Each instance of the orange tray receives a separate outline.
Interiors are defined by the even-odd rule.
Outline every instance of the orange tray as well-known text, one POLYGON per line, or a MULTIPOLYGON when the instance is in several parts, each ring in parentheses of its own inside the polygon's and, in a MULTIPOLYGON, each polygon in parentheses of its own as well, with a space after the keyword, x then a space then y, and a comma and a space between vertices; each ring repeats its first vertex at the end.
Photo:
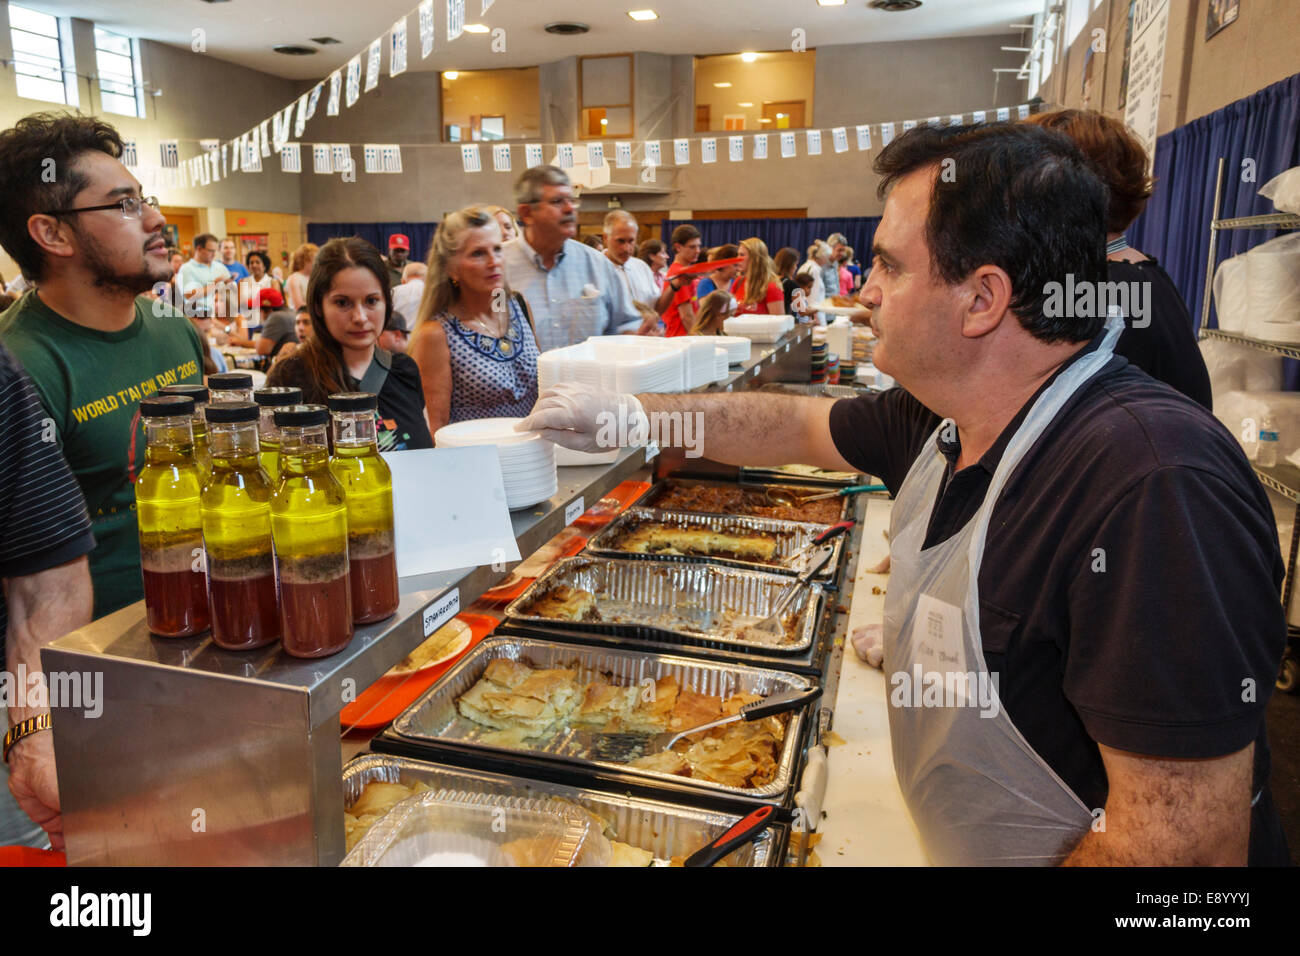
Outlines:
POLYGON ((465 650, 450 660, 405 676, 382 676, 354 701, 343 708, 339 718, 344 731, 355 729, 368 730, 379 729, 390 723, 418 697, 434 683, 462 657, 498 626, 499 620, 487 615, 463 613, 456 616, 471 628, 471 639, 465 650))
MULTIPOLYGON (((537 577, 524 577, 507 586, 498 586, 484 592, 479 599, 490 604, 499 604, 511 601, 523 593, 525 589, 535 581, 537 577)), ((580 536, 574 536, 564 548, 556 560, 576 555, 584 549, 587 543, 587 538, 580 536)))
POLYGON ((573 524, 588 529, 596 529, 602 527, 620 514, 652 487, 650 483, 641 481, 625 481, 613 489, 604 497, 575 520, 573 524))
POLYGON ((66 867, 66 858, 64 852, 40 849, 23 846, 2 846, 0 850, 0 867, 66 867))

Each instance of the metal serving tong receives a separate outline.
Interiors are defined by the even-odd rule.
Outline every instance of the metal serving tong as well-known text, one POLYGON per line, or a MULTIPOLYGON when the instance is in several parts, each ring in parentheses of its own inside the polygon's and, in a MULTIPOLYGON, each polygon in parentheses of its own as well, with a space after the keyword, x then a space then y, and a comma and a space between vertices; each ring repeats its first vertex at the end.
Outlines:
POLYGON ((788 567, 798 567, 801 562, 805 561, 812 552, 825 543, 851 530, 855 524, 855 520, 850 519, 831 526, 817 535, 805 546, 787 557, 782 563, 788 567))
POLYGON ((796 507, 806 503, 834 497, 847 496, 865 492, 886 491, 887 487, 878 483, 868 485, 854 485, 833 491, 808 495, 800 495, 781 488, 774 488, 765 490, 765 495, 772 504, 782 506, 796 507))
POLYGON ((821 557, 811 563, 809 567, 792 582, 786 585, 767 616, 737 631, 743 634, 753 634, 760 639, 779 640, 784 634, 781 616, 792 601, 834 556, 834 549, 826 549, 821 557))

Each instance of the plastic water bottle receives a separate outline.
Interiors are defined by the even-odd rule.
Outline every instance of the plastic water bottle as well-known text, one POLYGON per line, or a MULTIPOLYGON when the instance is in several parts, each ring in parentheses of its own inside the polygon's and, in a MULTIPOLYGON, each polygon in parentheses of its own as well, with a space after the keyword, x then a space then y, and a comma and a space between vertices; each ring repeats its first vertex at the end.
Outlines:
POLYGON ((1272 415, 1265 415, 1261 423, 1258 438, 1258 449, 1255 464, 1264 467, 1271 467, 1277 465, 1277 452, 1279 441, 1279 436, 1272 415))

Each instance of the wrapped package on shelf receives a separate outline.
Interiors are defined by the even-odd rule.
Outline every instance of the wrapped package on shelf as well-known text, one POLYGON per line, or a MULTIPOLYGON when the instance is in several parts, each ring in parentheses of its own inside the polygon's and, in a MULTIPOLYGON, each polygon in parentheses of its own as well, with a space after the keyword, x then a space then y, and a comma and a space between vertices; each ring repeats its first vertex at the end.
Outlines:
POLYGON ((1274 429, 1278 434, 1277 461, 1280 462, 1300 449, 1300 393, 1276 391, 1230 391, 1216 396, 1214 414, 1237 439, 1252 462, 1256 460, 1259 451, 1258 432, 1266 419, 1271 419, 1274 429))
POLYGON ((1269 342, 1300 343, 1300 232, 1281 236, 1252 248, 1247 254, 1247 297, 1248 317, 1245 334, 1269 342))
POLYGON ((1260 195, 1271 200, 1278 211, 1300 215, 1300 165, 1284 171, 1270 180, 1258 190, 1260 195))
POLYGON ((1223 261, 1216 270, 1212 285, 1213 295, 1220 331, 1245 335, 1249 312, 1248 297, 1247 254, 1243 253, 1223 261))
POLYGON ((1209 374, 1213 395, 1217 397, 1231 391, 1276 391, 1282 388, 1282 358, 1244 345, 1219 339, 1205 338, 1198 343, 1209 374))

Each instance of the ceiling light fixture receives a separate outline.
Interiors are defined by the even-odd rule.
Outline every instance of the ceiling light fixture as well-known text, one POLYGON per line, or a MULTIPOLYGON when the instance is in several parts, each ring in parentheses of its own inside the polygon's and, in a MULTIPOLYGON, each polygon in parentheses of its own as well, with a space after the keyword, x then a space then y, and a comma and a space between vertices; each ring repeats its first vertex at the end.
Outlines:
POLYGON ((321 37, 310 38, 313 42, 323 46, 328 45, 337 44, 342 41, 330 36, 323 36, 321 37))
POLYGON ((817 0, 819 6, 839 6, 845 4, 846 0, 817 0))
POLYGON ((757 52, 745 52, 740 55, 743 62, 748 63, 756 62, 758 56, 757 52))
POLYGON ((317 50, 306 46, 290 44, 279 44, 272 47, 274 52, 286 55, 297 56, 303 56, 316 54, 317 50))
POLYGON ((574 21, 559 21, 546 24, 544 27, 545 32, 556 35, 580 35, 589 32, 590 28, 587 24, 574 21))
POLYGON ((922 5, 920 0, 870 0, 867 5, 869 8, 881 10, 887 12, 898 12, 915 9, 922 5))
POLYGON ((738 102, 737 105, 742 108, 750 108, 754 106, 753 102, 738 102))
POLYGON ((636 10, 628 11, 627 15, 635 21, 641 22, 650 21, 658 19, 658 15, 653 9, 636 10))
POLYGON ((443 77, 448 80, 456 80, 460 74, 458 72, 453 70, 453 71, 443 71, 443 77))
POLYGON ((466 25, 463 28, 465 32, 475 34, 489 33, 489 28, 483 24, 475 23, 466 25))
POLYGON ((729 82, 716 82, 712 85, 717 88, 729 88, 733 85, 729 82))

